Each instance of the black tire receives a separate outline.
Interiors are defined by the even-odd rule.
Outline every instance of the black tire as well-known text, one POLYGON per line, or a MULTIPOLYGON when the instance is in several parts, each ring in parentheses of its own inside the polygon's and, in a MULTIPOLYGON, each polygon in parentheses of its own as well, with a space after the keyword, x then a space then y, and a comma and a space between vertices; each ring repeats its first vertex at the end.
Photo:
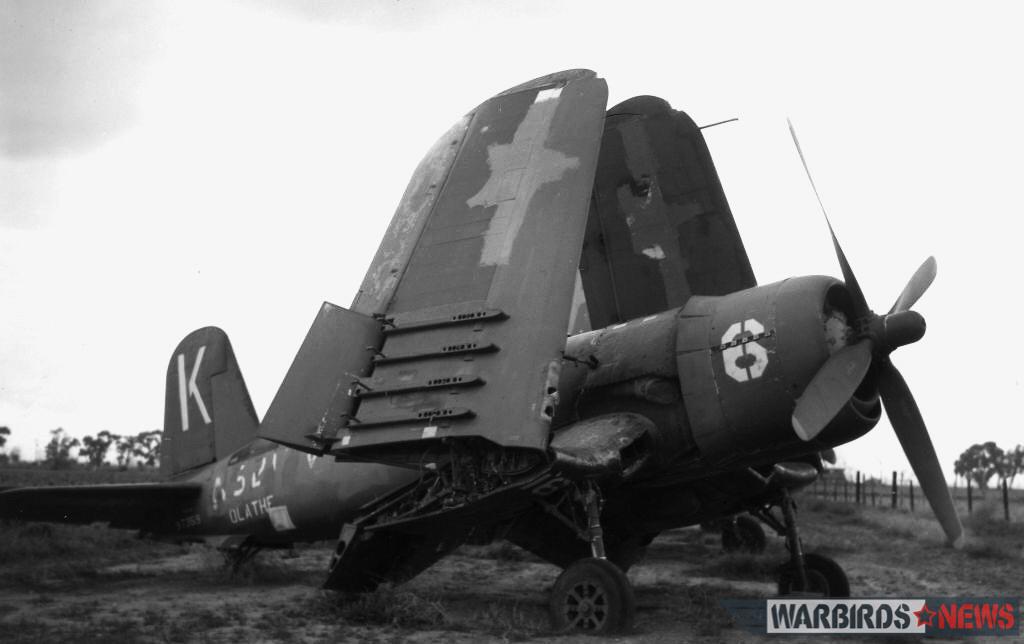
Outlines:
POLYGON ((631 584, 623 572, 610 561, 592 558, 577 561, 564 570, 555 583, 550 593, 549 610, 552 626, 557 631, 565 632, 576 631, 594 634, 621 633, 631 628, 635 613, 635 602, 631 584))
POLYGON ((722 547, 727 552, 747 552, 757 554, 764 552, 767 542, 765 533, 760 523, 752 517, 744 515, 736 518, 734 522, 730 522, 722 531, 722 547))
POLYGON ((700 523, 699 527, 702 532, 712 533, 720 531, 720 526, 717 521, 708 520, 700 523))
POLYGON ((805 569, 807 574, 808 588, 801 588, 795 568, 791 562, 787 562, 780 567, 778 586, 778 593, 783 596, 798 593, 805 593, 842 598, 850 596, 850 587, 848 578, 842 568, 831 558, 815 553, 805 553, 804 557, 805 569))

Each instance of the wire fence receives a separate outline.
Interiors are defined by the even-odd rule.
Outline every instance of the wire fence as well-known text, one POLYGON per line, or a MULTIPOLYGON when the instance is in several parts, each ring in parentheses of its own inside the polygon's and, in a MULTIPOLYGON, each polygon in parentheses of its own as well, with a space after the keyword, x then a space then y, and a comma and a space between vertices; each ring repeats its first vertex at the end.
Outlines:
MULTIPOLYGON (((803 493, 813 497, 832 501, 903 510, 910 512, 931 512, 927 501, 918 485, 911 479, 905 480, 894 471, 889 482, 873 477, 868 477, 857 471, 851 481, 838 470, 827 470, 803 493)), ((965 485, 954 484, 950 490, 958 513, 970 515, 983 508, 985 512, 1001 511, 1002 518, 1008 522, 1024 521, 1024 490, 1010 488, 1006 481, 1001 481, 995 488, 979 489, 968 478, 965 485)))

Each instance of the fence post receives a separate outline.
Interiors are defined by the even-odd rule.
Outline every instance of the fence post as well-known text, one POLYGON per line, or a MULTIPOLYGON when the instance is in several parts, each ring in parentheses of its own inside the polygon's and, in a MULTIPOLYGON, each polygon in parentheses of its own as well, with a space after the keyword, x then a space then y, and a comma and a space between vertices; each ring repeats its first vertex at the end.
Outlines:
POLYGON ((898 494, 897 481, 897 472, 893 470, 892 474, 891 497, 891 507, 896 510, 897 507, 898 494))
POLYGON ((972 512, 973 501, 972 494, 972 483, 970 477, 966 477, 967 485, 967 496, 968 514, 970 515, 972 512))
POLYGON ((845 476, 844 475, 843 484, 843 492, 844 502, 848 502, 849 501, 848 494, 848 482, 845 478, 845 476))
POLYGON ((1002 482, 1002 490, 1004 510, 1004 516, 1006 521, 1009 522, 1010 520, 1009 502, 1008 495, 1008 485, 1005 479, 1002 482))
POLYGON ((860 505, 862 497, 861 496, 861 474, 858 470, 856 474, 855 489, 855 504, 860 505))
POLYGON ((913 480, 909 480, 909 493, 910 509, 913 514, 915 508, 913 480))

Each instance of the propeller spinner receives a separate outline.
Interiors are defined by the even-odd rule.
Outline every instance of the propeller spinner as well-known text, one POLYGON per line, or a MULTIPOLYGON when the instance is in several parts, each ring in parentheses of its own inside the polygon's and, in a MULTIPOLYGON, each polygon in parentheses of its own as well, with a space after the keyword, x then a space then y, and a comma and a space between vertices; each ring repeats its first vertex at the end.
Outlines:
POLYGON ((813 378, 797 402, 792 418, 793 429, 802 440, 809 441, 816 437, 849 401, 872 368, 886 413, 917 478, 950 543, 956 548, 962 544, 963 530, 923 418, 906 382, 889 357, 893 350, 922 338, 927 328, 923 317, 910 309, 930 286, 936 275, 936 261, 930 256, 915 272, 888 313, 881 316, 870 310, 859 284, 835 234, 815 185, 792 124, 788 125, 803 166, 827 223, 846 286, 852 297, 858 338, 832 355, 813 378))

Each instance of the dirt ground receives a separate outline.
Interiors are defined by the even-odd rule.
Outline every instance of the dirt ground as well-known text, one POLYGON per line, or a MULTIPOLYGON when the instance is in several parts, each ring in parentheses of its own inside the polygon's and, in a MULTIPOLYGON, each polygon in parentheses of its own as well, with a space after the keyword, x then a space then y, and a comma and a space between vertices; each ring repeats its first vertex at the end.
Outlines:
MULTIPOLYGON (((462 549, 404 586, 383 589, 362 598, 344 597, 319 589, 330 552, 328 543, 287 552, 265 552, 237 575, 225 572, 219 554, 202 546, 177 546, 144 542, 98 527, 47 527, 6 524, 0 542, 0 640, 16 642, 87 641, 156 642, 357 642, 596 641, 584 636, 560 636, 547 630, 546 594, 560 571, 507 544, 462 549)), ((1024 596, 1024 525, 1004 523, 984 514, 968 522, 969 545, 958 552, 945 548, 934 520, 921 515, 808 500, 800 514, 804 549, 830 555, 846 568, 854 596, 1024 596)), ((628 573, 636 592, 637 613, 634 631, 614 639, 625 642, 708 642, 764 639, 737 629, 719 603, 723 599, 767 597, 775 593, 773 569, 786 556, 780 539, 770 535, 766 554, 723 554, 718 536, 692 528, 665 533, 653 543, 645 560, 628 573)))

